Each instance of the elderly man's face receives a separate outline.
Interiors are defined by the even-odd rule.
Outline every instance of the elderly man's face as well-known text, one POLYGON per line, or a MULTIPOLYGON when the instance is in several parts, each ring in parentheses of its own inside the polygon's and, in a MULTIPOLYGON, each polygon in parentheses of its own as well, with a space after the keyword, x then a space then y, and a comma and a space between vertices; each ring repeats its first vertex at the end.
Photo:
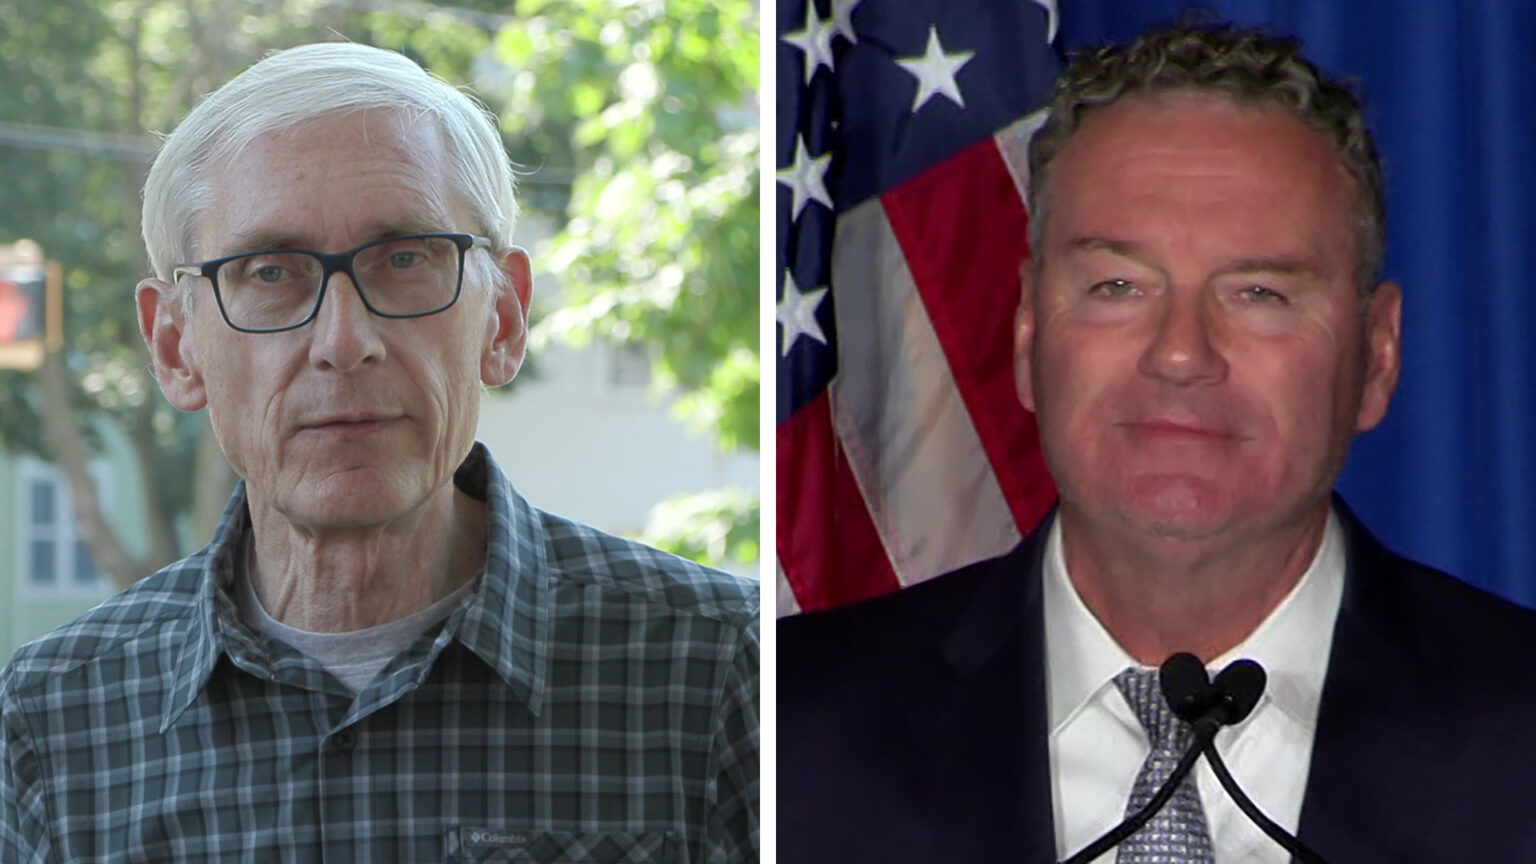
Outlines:
POLYGON ((1397 376, 1400 293, 1391 284, 1379 287, 1363 322, 1355 273, 1354 187, 1329 142, 1281 107, 1240 106, 1213 96, 1180 94, 1130 98, 1090 115, 1052 167, 1039 273, 1027 272, 1016 341, 1020 398, 1037 413, 1044 452, 1066 506, 1094 521, 1163 537, 1194 539, 1299 518, 1325 501, 1355 431, 1373 427, 1385 413, 1397 376))
MULTIPOLYGON (((344 528, 383 524, 407 515, 446 483, 473 443, 482 381, 495 386, 510 380, 521 358, 529 287, 525 256, 471 249, 466 260, 463 291, 457 303, 442 313, 413 319, 385 319, 368 312, 346 274, 333 275, 316 319, 293 331, 257 334, 238 332, 225 325, 206 281, 194 281, 191 317, 181 322, 177 305, 140 291, 140 315, 166 324, 151 336, 166 393, 177 406, 191 411, 206 403, 218 439, 235 470, 247 480, 253 503, 269 505, 297 525, 344 528), (506 269, 512 288, 499 291, 489 276, 497 265, 506 269)), ((372 111, 322 117, 260 138, 211 178, 214 196, 197 234, 199 252, 205 259, 273 247, 339 252, 392 235, 427 232, 475 232, 466 208, 449 186, 452 170, 440 132, 430 121, 404 122, 393 113, 372 111)))

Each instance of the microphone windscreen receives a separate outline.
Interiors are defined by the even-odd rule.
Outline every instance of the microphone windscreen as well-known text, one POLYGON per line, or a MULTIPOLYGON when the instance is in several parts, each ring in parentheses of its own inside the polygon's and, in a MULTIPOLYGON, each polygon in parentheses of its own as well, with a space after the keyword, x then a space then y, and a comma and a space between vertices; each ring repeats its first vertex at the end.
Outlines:
POLYGON ((1216 676, 1214 687, 1220 693, 1228 715, 1226 721, 1228 725, 1239 723, 1249 715, 1264 691, 1267 681, 1267 674, 1261 665, 1249 659, 1240 659, 1231 663, 1216 676))
POLYGON ((1213 698, 1209 677, 1204 665, 1195 655, 1181 651, 1169 657, 1160 667, 1159 678, 1162 692, 1166 701, 1177 717, 1191 723, 1195 722, 1208 710, 1213 698))

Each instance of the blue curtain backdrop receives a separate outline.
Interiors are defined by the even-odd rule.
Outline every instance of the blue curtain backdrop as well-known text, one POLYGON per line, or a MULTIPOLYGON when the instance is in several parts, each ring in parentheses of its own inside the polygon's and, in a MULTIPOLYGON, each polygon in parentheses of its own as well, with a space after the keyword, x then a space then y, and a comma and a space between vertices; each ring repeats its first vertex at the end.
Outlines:
MULTIPOLYGON (((1201 5, 1241 25, 1260 25, 1301 38, 1309 56, 1331 74, 1352 79, 1364 89, 1366 114, 1375 132, 1386 174, 1387 238, 1385 277, 1401 282, 1404 292, 1404 365, 1402 378, 1386 423, 1356 440, 1339 488, 1364 520, 1393 549, 1528 606, 1536 607, 1536 470, 1531 451, 1536 439, 1536 351, 1531 334, 1536 321, 1536 3, 1520 0, 1290 0, 1286 2, 1208 2, 1201 5)), ((1127 41, 1147 25, 1173 19, 1186 4, 1159 0, 1060 0, 1058 45, 1068 50, 1108 39, 1127 41)))

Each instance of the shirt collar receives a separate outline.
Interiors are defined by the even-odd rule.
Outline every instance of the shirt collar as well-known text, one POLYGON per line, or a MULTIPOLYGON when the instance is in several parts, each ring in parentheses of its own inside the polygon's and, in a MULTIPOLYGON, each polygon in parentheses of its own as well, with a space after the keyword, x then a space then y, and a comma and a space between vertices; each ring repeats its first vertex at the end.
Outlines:
MULTIPOLYGON (((464 492, 486 503, 487 522, 486 559, 477 588, 444 625, 445 630, 494 670, 535 715, 541 710, 546 665, 549 623, 547 539, 540 513, 516 492, 483 445, 477 442, 454 475, 454 483, 464 492)), ((194 555, 202 574, 192 616, 173 668, 174 678, 163 707, 162 734, 189 707, 202 690, 222 654, 247 658, 260 656, 259 640, 240 619, 232 592, 236 562, 251 527, 244 482, 238 484, 209 546, 194 555)))
POLYGON ((494 669, 536 715, 540 711, 547 663, 550 614, 547 538, 541 514, 516 492, 483 445, 477 442, 455 476, 455 483, 467 493, 487 502, 486 561, 480 588, 459 621, 451 617, 446 626, 454 629, 458 640, 494 669))
MULTIPOLYGON (((1345 561, 1342 531, 1337 515, 1330 510, 1320 547, 1296 586, 1250 635, 1211 664, 1216 671, 1242 656, 1259 662, 1269 675, 1262 701, 1271 702, 1306 728, 1314 727, 1331 646, 1331 635, 1342 597, 1345 561)), ((1053 520, 1047 540, 1042 570, 1048 669, 1049 719, 1053 734, 1063 727, 1126 667, 1139 666, 1086 607, 1070 581, 1064 557, 1059 519, 1053 520)))
POLYGON ((235 607, 229 591, 236 565, 236 557, 242 552, 244 535, 249 531, 250 521, 246 504, 245 485, 242 480, 237 486, 222 515, 211 543, 192 557, 200 560, 198 568, 201 573, 190 622, 176 660, 171 666, 172 686, 167 689, 160 732, 164 733, 195 699, 204 686, 224 649, 220 634, 220 620, 236 620, 235 607))

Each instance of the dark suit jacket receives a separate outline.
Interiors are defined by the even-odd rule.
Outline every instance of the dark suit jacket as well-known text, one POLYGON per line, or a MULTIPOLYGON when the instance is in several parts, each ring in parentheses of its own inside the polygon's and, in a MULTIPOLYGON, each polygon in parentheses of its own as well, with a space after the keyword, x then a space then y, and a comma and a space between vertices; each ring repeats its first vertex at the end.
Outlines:
MULTIPOLYGON (((777 657, 778 860, 790 864, 829 862, 1053 862, 1055 855, 1049 764, 1041 584, 1044 525, 1012 552, 895 594, 846 608, 788 619, 779 625, 777 657)), ((1380 862, 1536 862, 1536 614, 1388 552, 1336 498, 1346 537, 1346 582, 1325 683, 1300 823, 1301 838, 1333 864, 1380 862)))

